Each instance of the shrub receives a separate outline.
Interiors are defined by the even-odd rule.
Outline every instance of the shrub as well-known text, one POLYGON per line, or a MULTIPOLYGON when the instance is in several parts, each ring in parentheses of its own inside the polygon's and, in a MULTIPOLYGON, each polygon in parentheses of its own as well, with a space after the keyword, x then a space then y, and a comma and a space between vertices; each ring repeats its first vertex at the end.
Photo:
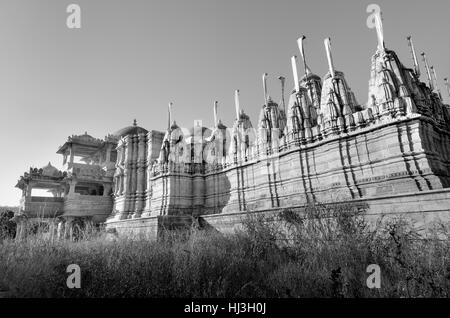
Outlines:
POLYGON ((10 239, 15 237, 16 229, 16 224, 10 219, 14 216, 14 212, 8 209, 2 208, 0 208, 0 242, 5 239, 10 239))
POLYGON ((211 231, 193 229, 189 232, 170 232, 157 242, 140 239, 106 240, 104 232, 87 230, 80 234, 78 241, 52 240, 37 234, 21 241, 5 240, 0 246, 0 288, 8 289, 13 297, 298 297, 448 297, 450 293, 450 228, 448 224, 438 223, 427 232, 420 231, 414 224, 404 219, 381 218, 375 223, 369 223, 364 216, 365 206, 339 204, 327 205, 310 205, 303 211, 286 210, 268 215, 250 214, 243 221, 243 228, 235 234, 223 234, 211 231), (366 285, 368 264, 378 264, 381 269, 382 289, 369 289, 366 285), (67 274, 66 269, 69 264, 78 264, 81 269, 81 289, 67 289, 66 284, 67 274))

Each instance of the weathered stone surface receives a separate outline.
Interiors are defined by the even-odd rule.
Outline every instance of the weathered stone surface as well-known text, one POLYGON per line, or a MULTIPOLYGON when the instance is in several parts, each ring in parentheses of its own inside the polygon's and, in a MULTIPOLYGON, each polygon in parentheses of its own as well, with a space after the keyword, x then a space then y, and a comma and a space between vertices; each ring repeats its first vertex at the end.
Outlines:
POLYGON ((190 228, 194 219, 190 216, 155 216, 153 217, 145 217, 129 220, 122 220, 116 221, 112 220, 108 222, 108 228, 116 231, 118 237, 138 238, 151 240, 155 240, 164 235, 164 231, 185 230, 190 228))
MULTIPOLYGON (((34 216, 41 208, 45 217, 60 216, 64 221, 60 232, 69 233, 73 227, 74 218, 106 223, 107 230, 122 236, 142 235, 155 240, 164 230, 189 227, 195 218, 221 231, 229 231, 239 225, 241 216, 250 213, 271 213, 286 208, 299 209, 311 203, 366 202, 369 206, 368 216, 373 217, 382 214, 408 214, 424 223, 438 217, 446 218, 450 207, 450 109, 432 88, 421 82, 416 72, 402 64, 395 52, 380 45, 371 60, 367 103, 359 105, 343 73, 329 64, 329 71, 322 80, 310 71, 296 84, 287 104, 278 105, 267 95, 255 128, 239 103, 239 91, 235 93, 236 119, 229 129, 215 115, 214 126, 210 129, 197 124, 191 129, 180 128, 170 117, 166 131, 147 130, 134 124, 100 140, 86 134, 70 137, 58 151, 64 158, 65 171, 59 171, 50 165, 24 174, 16 186, 23 191, 21 214, 34 216), (31 195, 32 187, 49 189, 55 196, 45 202, 31 195), (73 163, 74 156, 82 157, 83 163, 73 163)), ((331 64, 331 52, 328 44, 328 55, 331 64)))
MULTIPOLYGON (((287 115, 278 109, 278 105, 269 98, 261 111, 257 131, 252 131, 250 119, 237 104, 237 119, 230 131, 216 127, 212 130, 198 129, 200 135, 182 133, 176 124, 172 124, 164 135, 158 160, 147 163, 147 172, 145 217, 189 215, 211 221, 211 226, 225 231, 239 223, 240 215, 252 212, 276 211, 285 208, 299 208, 313 202, 327 203, 340 202, 369 202, 369 216, 383 213, 415 215, 425 221, 449 213, 450 201, 447 191, 450 187, 450 123, 443 114, 447 108, 430 88, 420 82, 415 73, 401 64, 395 52, 379 48, 372 58, 369 99, 366 105, 359 105, 342 72, 327 73, 322 84, 318 77, 312 74, 301 82, 302 87, 290 95, 287 115)), ((115 212, 123 217, 110 219, 107 223, 108 228, 116 226, 113 220, 127 219, 130 212, 121 196, 115 198, 115 212)), ((126 234, 127 220, 121 223, 122 232, 126 234)), ((130 193, 130 201, 136 194, 130 193)))
POLYGON ((105 222, 107 218, 110 214, 113 206, 113 202, 111 197, 101 196, 94 196, 75 195, 64 198, 64 211, 63 215, 66 217, 88 217, 95 223, 100 223, 105 222))

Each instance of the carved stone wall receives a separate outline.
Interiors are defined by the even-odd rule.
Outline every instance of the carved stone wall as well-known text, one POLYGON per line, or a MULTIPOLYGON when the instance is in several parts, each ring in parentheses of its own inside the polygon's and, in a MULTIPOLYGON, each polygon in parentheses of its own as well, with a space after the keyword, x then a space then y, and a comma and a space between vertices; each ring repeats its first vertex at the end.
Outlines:
MULTIPOLYGON (((132 211, 134 217, 150 219, 165 216, 200 216, 213 219, 219 216, 305 206, 312 202, 329 203, 347 201, 372 201, 369 213, 377 213, 384 209, 392 213, 404 213, 409 208, 416 213, 434 211, 438 214, 450 211, 450 199, 447 191, 450 187, 450 107, 442 103, 438 95, 418 78, 414 71, 403 66, 395 52, 380 47, 371 59, 368 103, 359 105, 342 72, 330 71, 321 82, 318 76, 310 74, 290 96, 287 113, 269 98, 261 111, 257 126, 259 130, 254 130, 250 118, 237 106, 236 119, 231 129, 219 134, 216 126, 212 132, 199 126, 200 136, 180 134, 175 123, 164 133, 148 136, 147 148, 140 147, 135 136, 126 136, 131 142, 124 141, 128 153, 122 171, 130 184, 123 185, 124 193, 116 196, 114 211, 119 211, 120 217, 110 219, 106 226, 115 227, 118 220, 127 219, 132 211), (146 152, 145 181, 140 173, 136 148, 146 152), (212 162, 206 161, 205 156, 219 154, 212 162), (225 140, 216 139, 218 135, 226 136, 225 140), (409 201, 413 196, 419 199, 409 201), (221 144, 229 146, 221 149, 221 144), (430 210, 426 204, 433 206, 430 210)), ((125 220, 119 224, 122 229, 126 228, 125 220)))
POLYGON ((80 217, 89 218, 95 223, 99 223, 104 222, 111 213, 113 206, 113 199, 108 196, 100 196, 80 195, 77 194, 64 198, 64 217, 80 217))
POLYGON ((220 171, 203 174, 192 174, 179 170, 175 172, 173 168, 151 179, 152 187, 151 212, 148 216, 169 215, 198 215, 260 210, 306 204, 310 201, 329 202, 376 197, 405 193, 413 193, 445 188, 450 186, 450 157, 447 145, 450 141, 450 134, 437 129, 424 117, 418 116, 412 118, 387 122, 355 131, 343 137, 336 137, 255 160, 226 168, 220 171))

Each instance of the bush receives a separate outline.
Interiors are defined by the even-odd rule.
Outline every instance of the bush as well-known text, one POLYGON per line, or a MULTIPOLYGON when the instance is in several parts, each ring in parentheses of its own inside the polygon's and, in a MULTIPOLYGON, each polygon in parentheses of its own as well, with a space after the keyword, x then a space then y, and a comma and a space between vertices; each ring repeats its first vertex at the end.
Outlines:
POLYGON ((13 297, 300 297, 448 297, 450 293, 450 233, 448 224, 439 224, 424 235, 412 223, 402 219, 381 219, 376 223, 369 223, 363 216, 365 207, 338 204, 332 206, 310 205, 303 213, 287 210, 267 216, 250 214, 243 222, 242 230, 232 235, 193 229, 189 236, 184 232, 173 232, 157 242, 151 242, 144 239, 130 240, 106 240, 102 233, 84 235, 76 242, 45 239, 38 235, 19 241, 5 240, 0 246, 0 288, 8 289, 13 297), (67 274, 66 269, 69 264, 78 264, 81 269, 81 289, 67 289, 66 284, 67 274), (369 289, 366 285, 368 264, 378 264, 381 269, 381 289, 369 289))
POLYGON ((0 242, 5 239, 11 239, 15 237, 16 230, 16 226, 15 222, 11 221, 11 219, 14 215, 14 212, 9 209, 0 207, 0 242))

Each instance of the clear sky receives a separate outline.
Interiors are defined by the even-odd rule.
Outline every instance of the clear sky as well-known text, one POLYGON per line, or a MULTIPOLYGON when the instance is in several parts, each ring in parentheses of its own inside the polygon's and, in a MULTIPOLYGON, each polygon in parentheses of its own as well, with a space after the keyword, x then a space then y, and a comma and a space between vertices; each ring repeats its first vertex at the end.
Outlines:
POLYGON ((412 35, 418 52, 426 51, 441 80, 441 90, 445 92, 442 79, 450 75, 449 0, 348 1, 252 0, 129 0, 125 1, 101 0, 0 0, 0 205, 18 205, 20 190, 13 188, 19 176, 31 166, 41 167, 50 161, 59 168, 63 160, 55 152, 69 135, 87 132, 98 139, 131 123, 135 117, 139 125, 149 129, 163 130, 167 123, 167 102, 174 102, 174 118, 181 127, 193 126, 194 120, 201 119, 206 127, 212 125, 213 117, 212 107, 215 100, 219 100, 219 118, 230 127, 234 118, 234 89, 241 89, 241 104, 255 125, 263 102, 261 75, 265 72, 269 73, 268 90, 276 102, 280 99, 278 76, 286 76, 289 90, 293 85, 289 57, 299 54, 295 40, 304 33, 307 37, 306 54, 311 70, 322 77, 327 70, 323 39, 329 35, 332 39, 333 55, 336 69, 343 71, 360 104, 366 103, 370 59, 376 48, 376 32, 366 26, 367 4, 376 3, 382 7, 386 46, 396 51, 405 65, 412 65, 405 36, 412 35), (71 2, 81 6, 81 30, 68 29, 66 25, 66 8, 71 2))

